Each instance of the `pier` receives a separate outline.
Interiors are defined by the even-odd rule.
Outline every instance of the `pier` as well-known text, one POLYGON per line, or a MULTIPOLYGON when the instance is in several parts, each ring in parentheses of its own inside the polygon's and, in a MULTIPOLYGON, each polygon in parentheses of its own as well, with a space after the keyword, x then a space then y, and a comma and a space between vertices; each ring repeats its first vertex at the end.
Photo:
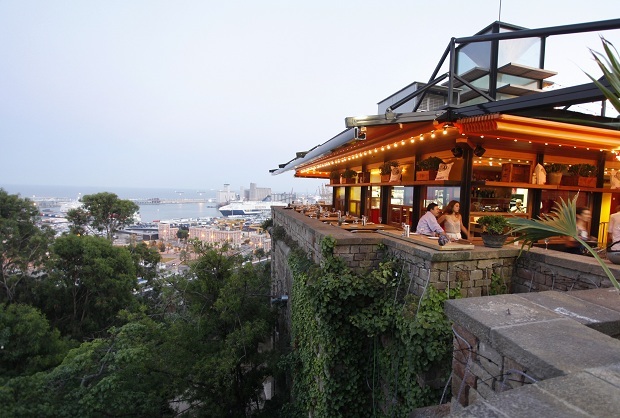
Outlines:
MULTIPOLYGON (((139 205, 177 204, 204 203, 208 205, 208 207, 216 207, 216 203, 212 199, 200 198, 179 198, 171 199, 149 198, 133 198, 127 199, 139 205)), ((34 197, 30 199, 41 208, 45 208, 58 207, 64 204, 75 201, 75 199, 63 197, 34 197)))
POLYGON ((139 205, 154 205, 165 204, 204 203, 208 204, 212 207, 216 207, 216 203, 208 199, 200 198, 169 199, 151 198, 144 199, 143 197, 139 199, 127 199, 139 205))

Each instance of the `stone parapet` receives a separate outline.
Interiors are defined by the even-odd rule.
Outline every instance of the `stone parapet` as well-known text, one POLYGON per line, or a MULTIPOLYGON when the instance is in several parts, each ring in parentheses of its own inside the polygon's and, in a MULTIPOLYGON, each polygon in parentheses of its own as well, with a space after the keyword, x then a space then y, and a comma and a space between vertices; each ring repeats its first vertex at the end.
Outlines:
POLYGON ((605 400, 605 406, 593 406, 587 397, 568 396, 576 382, 591 381, 603 394, 620 388, 620 342, 617 338, 620 334, 620 296, 615 289, 598 289, 566 293, 547 292, 518 295, 503 295, 485 298, 473 298, 447 301, 445 307, 446 314, 454 322, 453 391, 453 411, 456 416, 513 416, 512 409, 518 403, 535 408, 527 411, 529 416, 561 416, 561 411, 568 405, 569 409, 586 411, 596 417, 609 408, 609 401, 616 408, 620 406, 617 396, 605 400), (606 382, 600 374, 609 369, 616 371, 609 373, 613 383, 606 382), (512 389, 519 389, 509 394, 498 394, 512 389), (471 408, 459 409, 474 403, 471 408), (548 415, 547 410, 556 412, 548 415))

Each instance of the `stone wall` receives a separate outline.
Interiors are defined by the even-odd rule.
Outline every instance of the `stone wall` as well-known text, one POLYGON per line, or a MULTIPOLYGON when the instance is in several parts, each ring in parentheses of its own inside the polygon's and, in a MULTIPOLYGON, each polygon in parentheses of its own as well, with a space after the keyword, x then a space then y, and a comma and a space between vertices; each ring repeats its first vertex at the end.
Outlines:
MULTIPOLYGON (((612 285, 595 258, 536 248, 520 254, 519 247, 508 245, 500 249, 489 249, 481 246, 465 251, 440 251, 413 243, 410 239, 383 232, 354 234, 286 209, 273 210, 274 226, 278 226, 317 263, 321 262, 320 241, 330 235, 336 240, 334 252, 345 260, 352 269, 362 271, 376 266, 382 255, 378 247, 379 243, 403 261, 403 277, 409 280, 409 292, 421 295, 430 282, 438 289, 446 289, 459 283, 464 299, 447 301, 446 313, 454 321, 453 394, 453 412, 458 415, 459 406, 475 405, 462 411, 463 416, 477 416, 478 412, 485 416, 503 408, 510 416, 521 406, 512 400, 493 401, 508 390, 518 388, 529 403, 534 382, 549 381, 548 390, 552 392, 566 390, 562 386, 556 387, 555 378, 571 374, 579 381, 585 373, 605 390, 610 389, 596 377, 608 368, 615 368, 616 382, 620 381, 620 297, 612 285), (483 297, 489 294, 493 273, 517 294, 483 297), (568 292, 539 292, 544 290, 559 290, 568 292)), ((287 262, 290 249, 282 238, 274 241, 272 252, 272 277, 276 294, 291 295, 292 277, 287 262)), ((572 410, 571 399, 560 399, 555 395, 536 392, 534 396, 541 401, 536 407, 540 416, 557 416, 566 410, 572 410)), ((620 278, 620 266, 608 264, 616 278, 620 278)), ((290 325, 290 312, 286 312, 286 321, 290 325)))
MULTIPOLYGON (((404 276, 409 282, 409 292, 420 296, 428 284, 432 283, 437 289, 443 290, 460 284, 462 296, 467 297, 489 295, 492 275, 495 274, 510 289, 518 248, 510 246, 500 249, 493 249, 477 246, 473 250, 461 251, 440 251, 415 244, 409 239, 386 233, 352 233, 308 217, 289 209, 275 208, 273 212, 274 227, 282 227, 286 235, 296 243, 315 263, 320 264, 321 260, 320 241, 329 235, 335 239, 334 254, 342 258, 353 270, 363 272, 377 266, 382 256, 378 246, 382 243, 388 251, 403 261, 404 276)), ((290 250, 283 239, 274 239, 272 263, 272 276, 274 284, 290 295, 291 283, 291 274, 288 269, 287 258, 290 250)))
MULTIPOLYGON (((515 274, 513 278, 513 293, 523 293, 550 290, 556 290, 565 291, 612 287, 611 283, 603 270, 594 257, 571 254, 562 252, 533 247, 519 258, 516 263, 515 274)), ((620 266, 606 262, 616 279, 620 279, 620 266)))
POLYGON ((456 416, 519 416, 527 410, 527 416, 573 416, 575 411, 582 411, 584 416, 613 416, 600 412, 617 410, 620 405, 617 395, 620 385, 620 296, 615 289, 597 289, 568 292, 547 292, 452 300, 446 302, 446 313, 454 323, 454 346, 452 388, 452 410, 456 416), (587 392, 596 398, 596 402, 583 395, 585 381, 589 381, 587 392), (459 409, 474 404, 472 408, 459 409))

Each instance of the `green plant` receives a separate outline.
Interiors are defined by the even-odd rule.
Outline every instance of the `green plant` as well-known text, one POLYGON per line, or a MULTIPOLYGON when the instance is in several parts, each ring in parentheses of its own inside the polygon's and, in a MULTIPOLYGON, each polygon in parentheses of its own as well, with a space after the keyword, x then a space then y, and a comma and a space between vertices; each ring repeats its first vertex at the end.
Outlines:
POLYGON ((568 164, 556 163, 552 163, 544 166, 546 172, 549 173, 560 173, 564 171, 568 168, 568 164))
POLYGON ((432 156, 425 159, 418 161, 416 164, 418 171, 432 171, 430 170, 438 171, 440 166, 444 162, 440 157, 432 156))
POLYGON ((342 174, 342 177, 349 179, 354 178, 357 176, 357 172, 354 170, 350 169, 346 169, 342 174))
POLYGON ((509 290, 504 279, 502 278, 500 274, 494 272, 491 275, 491 282, 489 286, 488 294, 491 296, 503 294, 508 294, 509 290))
POLYGON ((603 73, 606 80, 607 80, 614 91, 611 90, 601 84, 597 79, 586 73, 586 74, 603 93, 607 99, 608 99, 618 112, 620 112, 620 99, 617 92, 620 92, 620 62, 617 57, 618 53, 612 43, 601 37, 601 41, 607 57, 604 56, 600 53, 589 49, 595 61, 603 73))
POLYGON ((320 242, 322 261, 319 267, 299 248, 291 252, 288 262, 293 274, 292 305, 292 352, 287 359, 287 368, 293 375, 293 397, 295 401, 296 416, 368 416, 370 411, 375 411, 374 416, 407 416, 412 409, 438 403, 441 396, 442 382, 435 390, 423 380, 433 374, 445 379, 449 377, 452 352, 452 335, 450 323, 443 311, 443 302, 448 298, 461 296, 459 287, 451 287, 449 292, 439 291, 429 285, 422 298, 408 294, 403 265, 399 260, 386 254, 378 267, 364 274, 353 272, 340 257, 334 255, 336 240, 332 237, 327 237, 320 242))
POLYGON ((339 179, 341 174, 340 173, 339 171, 335 170, 330 173, 330 178, 333 179, 339 179))
POLYGON ((506 230, 509 226, 507 218, 503 216, 499 215, 486 215, 478 218, 477 223, 484 227, 485 232, 492 235, 504 235, 506 230))
POLYGON ((581 164, 575 164, 570 166, 568 171, 572 175, 584 177, 596 177, 597 173, 597 167, 590 164, 585 163, 581 164))
POLYGON ((393 167, 398 167, 399 165, 400 164, 396 161, 388 161, 383 163, 380 167, 380 171, 381 175, 390 175, 393 167))
POLYGON ((599 257, 598 253, 589 246, 580 236, 577 230, 576 221, 576 204, 578 197, 578 192, 572 199, 566 202, 561 198, 561 202, 555 202, 556 205, 550 214, 542 214, 540 219, 510 218, 508 221, 512 228, 511 232, 520 233, 519 239, 522 241, 521 251, 527 246, 529 250, 534 243, 547 238, 558 236, 567 236, 573 238, 582 245, 597 261, 602 268, 613 285, 620 291, 620 285, 603 260, 599 257))

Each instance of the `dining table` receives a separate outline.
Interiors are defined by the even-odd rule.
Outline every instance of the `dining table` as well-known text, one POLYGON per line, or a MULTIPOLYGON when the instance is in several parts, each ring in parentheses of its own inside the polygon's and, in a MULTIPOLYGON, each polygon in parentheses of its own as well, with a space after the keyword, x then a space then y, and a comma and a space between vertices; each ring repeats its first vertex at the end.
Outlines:
POLYGON ((365 225, 361 222, 355 223, 351 223, 347 222, 340 225, 341 228, 348 231, 359 231, 372 232, 381 230, 386 231, 394 231, 398 229, 393 226, 389 225, 373 223, 366 223, 365 225))

